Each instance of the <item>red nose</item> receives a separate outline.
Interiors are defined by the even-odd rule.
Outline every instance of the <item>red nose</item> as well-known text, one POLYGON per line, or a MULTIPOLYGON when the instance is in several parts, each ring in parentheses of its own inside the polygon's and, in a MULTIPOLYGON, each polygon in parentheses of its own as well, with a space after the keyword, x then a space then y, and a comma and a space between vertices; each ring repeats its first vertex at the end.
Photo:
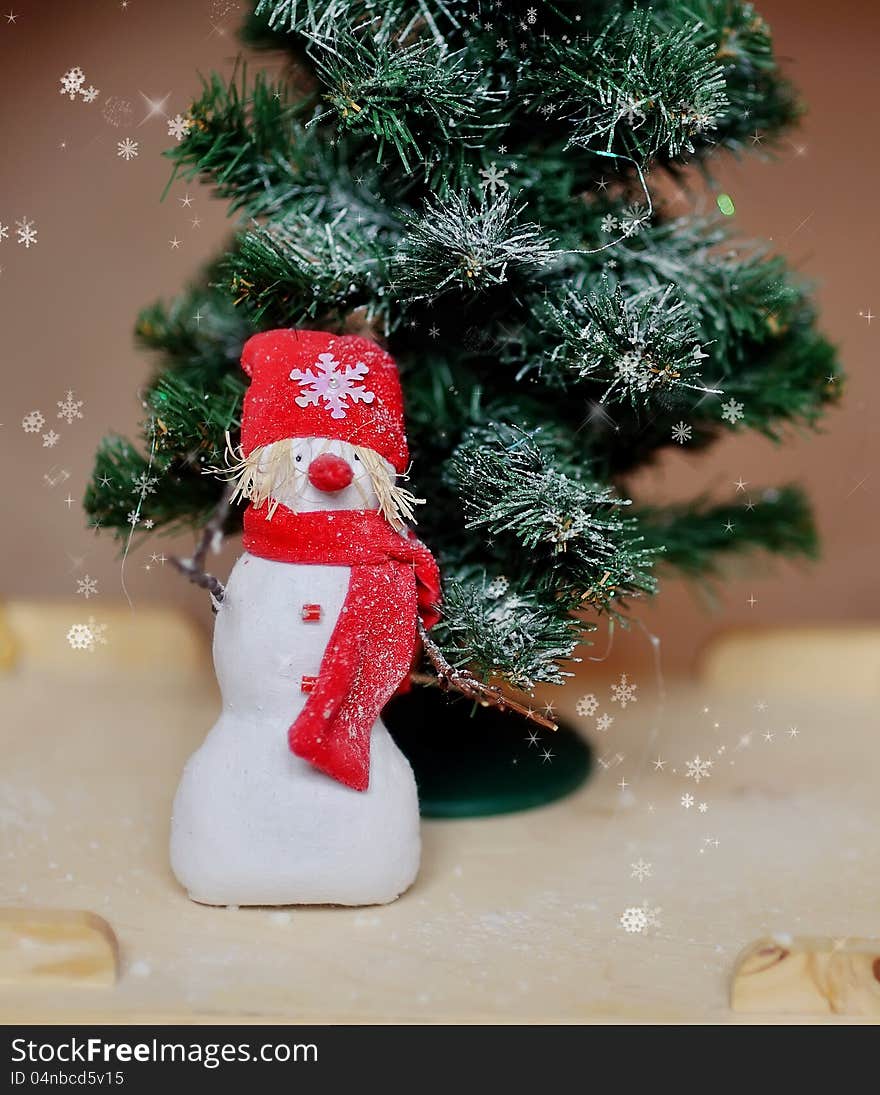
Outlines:
POLYGON ((324 453, 311 462, 308 471, 308 477, 311 484, 319 490, 330 493, 339 491, 349 486, 353 479, 353 472, 346 460, 334 454, 324 453))

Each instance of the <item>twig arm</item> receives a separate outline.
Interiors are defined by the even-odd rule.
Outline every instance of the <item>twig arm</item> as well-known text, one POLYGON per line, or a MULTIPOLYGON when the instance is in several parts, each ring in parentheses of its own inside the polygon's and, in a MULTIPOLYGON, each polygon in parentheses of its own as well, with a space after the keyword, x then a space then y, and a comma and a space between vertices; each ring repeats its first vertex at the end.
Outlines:
POLYGON ((499 687, 486 684, 466 670, 457 669, 448 662, 439 647, 430 635, 420 617, 418 623, 418 632, 428 658, 437 674, 438 685, 445 690, 454 689, 483 706, 494 706, 502 710, 511 710, 548 729, 554 730, 558 728, 556 723, 529 707, 509 697, 499 687))
POLYGON ((221 603, 225 594, 225 588, 217 577, 201 570, 195 563, 193 558, 182 558, 171 555, 170 560, 177 570, 188 578, 193 583, 209 591, 216 602, 221 603))
POLYGON ((216 605, 222 603, 225 593, 225 587, 217 578, 203 570, 209 549, 215 553, 219 552, 223 542, 223 529, 231 506, 232 487, 228 486, 224 491, 223 496, 204 527, 192 557, 186 558, 171 556, 170 560, 177 570, 183 574, 196 585, 209 591, 216 605))

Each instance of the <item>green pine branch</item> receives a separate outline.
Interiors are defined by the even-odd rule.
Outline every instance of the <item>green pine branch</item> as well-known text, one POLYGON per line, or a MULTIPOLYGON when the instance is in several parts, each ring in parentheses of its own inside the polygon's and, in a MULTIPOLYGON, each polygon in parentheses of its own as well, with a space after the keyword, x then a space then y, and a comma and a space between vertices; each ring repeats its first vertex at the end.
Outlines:
POLYGON ((461 500, 466 527, 508 544, 521 560, 516 570, 544 576, 573 603, 579 603, 609 612, 628 596, 654 591, 654 584, 649 572, 654 554, 644 548, 633 521, 623 516, 621 511, 630 504, 608 487, 582 478, 582 469, 569 467, 552 449, 517 427, 496 426, 489 431, 471 433, 456 450, 449 465, 461 500))
POLYGON ((539 683, 562 684, 571 673, 565 664, 575 659, 575 651, 589 629, 574 618, 567 603, 549 601, 534 589, 512 587, 506 578, 489 579, 485 572, 448 573, 444 585, 444 618, 434 631, 434 636, 450 663, 458 668, 482 666, 484 674, 505 680, 514 688, 529 692, 539 683))
POLYGON ((377 295, 388 280, 387 259, 375 232, 356 223, 350 215, 342 211, 327 223, 300 212, 291 212, 282 219, 243 233, 225 265, 225 281, 237 304, 247 307, 254 322, 266 327, 303 325, 320 318, 325 322, 367 305, 370 315, 379 315, 387 309, 377 295))
POLYGON ((700 362, 705 356, 692 315, 671 284, 625 297, 620 284, 613 288, 604 277, 597 288, 583 297, 571 293, 562 306, 548 305, 548 320, 542 331, 551 347, 536 364, 545 379, 568 386, 579 380, 596 385, 599 401, 603 403, 627 400, 633 406, 649 407, 672 389, 689 388, 705 390, 700 381, 700 362))
POLYGON ((699 44, 697 20, 661 34, 649 8, 614 17, 597 38, 551 41, 530 74, 526 85, 535 96, 533 110, 562 115, 571 125, 569 144, 580 148, 629 157, 643 165, 658 153, 671 160, 695 151, 695 140, 708 138, 728 108, 724 77, 711 44, 699 44))
POLYGON ((692 578, 717 573, 720 562, 726 557, 758 550, 781 556, 799 556, 814 560, 818 555, 818 538, 806 497, 798 487, 788 486, 743 494, 739 502, 712 505, 702 501, 660 509, 640 508, 638 512, 639 525, 646 545, 663 551, 662 565, 692 578))
POLYGON ((466 194, 456 193, 429 203, 417 214, 410 214, 394 262, 393 275, 396 292, 404 299, 436 298, 451 288, 468 293, 504 284, 521 271, 537 270, 547 265, 553 256, 551 242, 536 225, 521 218, 524 206, 516 206, 506 191, 494 199, 484 196, 479 202, 466 194))
POLYGON ((309 53, 323 87, 322 100, 328 105, 311 120, 311 125, 332 119, 340 131, 369 135, 376 143, 376 158, 382 160, 386 146, 395 151, 406 173, 420 164, 430 163, 437 150, 480 139, 496 128, 495 108, 501 94, 486 83, 486 70, 468 66, 465 50, 452 50, 428 36, 408 40, 388 17, 377 26, 366 24, 350 30, 341 25, 310 36, 309 53))

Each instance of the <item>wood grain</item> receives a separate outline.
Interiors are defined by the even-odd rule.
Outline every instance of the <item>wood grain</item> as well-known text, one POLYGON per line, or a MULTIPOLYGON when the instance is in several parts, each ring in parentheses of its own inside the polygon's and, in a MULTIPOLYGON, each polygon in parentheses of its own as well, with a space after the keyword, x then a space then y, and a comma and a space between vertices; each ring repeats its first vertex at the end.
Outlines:
POLYGON ((880 940, 858 940, 819 938, 778 939, 766 938, 747 946, 737 961, 731 988, 731 1005, 737 1012, 815 1015, 880 1016, 880 940))
POLYGON ((115 934, 105 919, 89 911, 27 908, 0 908, 0 982, 21 986, 68 985, 90 987, 106 987, 115 983, 118 967, 118 946, 115 934))

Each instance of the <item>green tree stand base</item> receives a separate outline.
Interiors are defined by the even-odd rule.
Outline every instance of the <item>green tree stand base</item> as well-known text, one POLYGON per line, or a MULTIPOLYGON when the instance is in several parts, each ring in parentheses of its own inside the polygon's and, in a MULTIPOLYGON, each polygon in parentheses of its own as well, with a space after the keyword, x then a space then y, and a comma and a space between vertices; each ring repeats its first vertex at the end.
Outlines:
POLYGON ((587 743, 572 729, 561 724, 557 731, 546 730, 514 714, 476 706, 470 701, 451 697, 435 688, 416 687, 409 693, 394 698, 384 709, 382 719, 413 767, 418 787, 422 817, 455 818, 489 816, 519 811, 546 804, 572 792, 585 781, 591 768, 592 752, 587 743))

